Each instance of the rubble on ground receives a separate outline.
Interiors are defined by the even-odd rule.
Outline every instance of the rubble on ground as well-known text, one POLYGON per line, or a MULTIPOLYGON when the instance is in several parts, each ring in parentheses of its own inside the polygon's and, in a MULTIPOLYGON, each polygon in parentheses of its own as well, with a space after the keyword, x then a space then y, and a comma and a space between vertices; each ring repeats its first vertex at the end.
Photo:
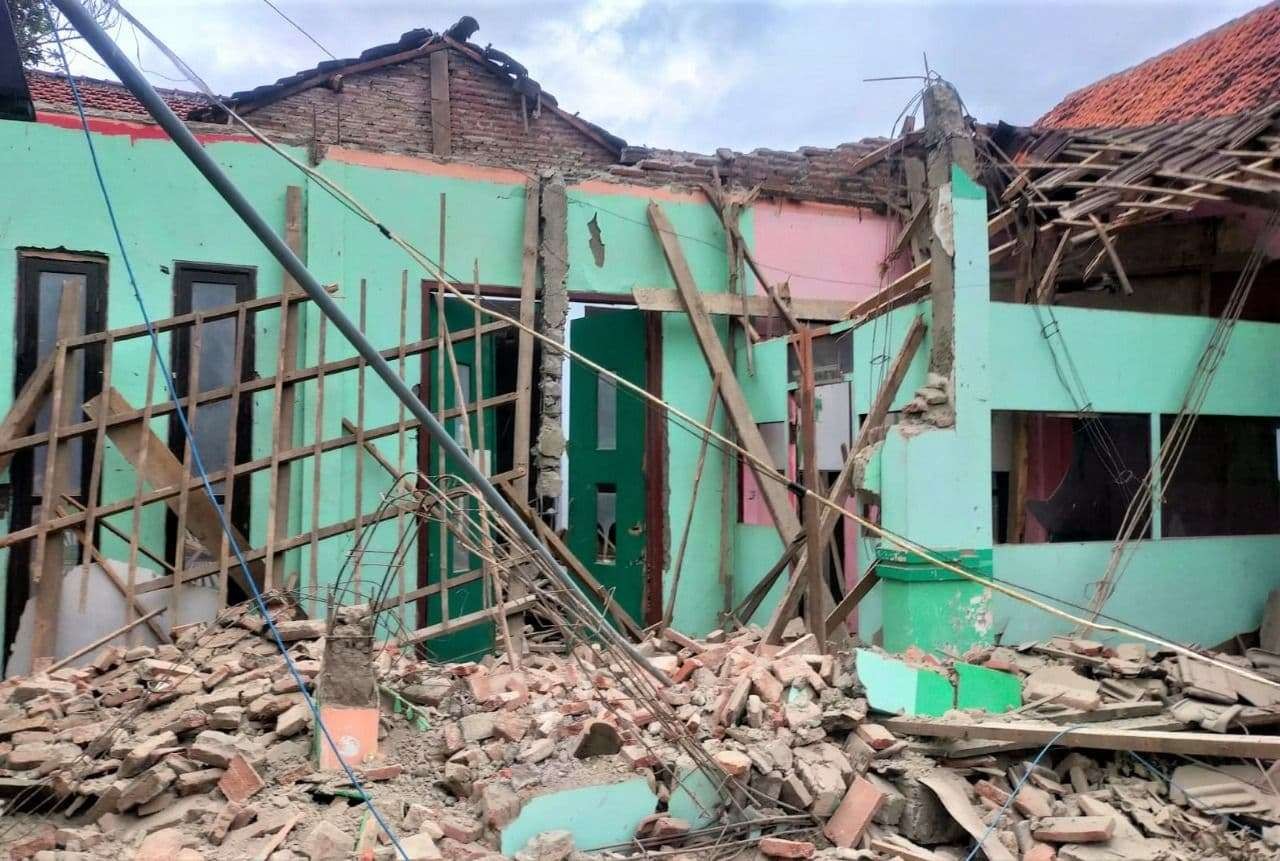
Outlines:
MULTIPOLYGON (((892 657, 873 649, 824 656, 801 630, 776 647, 749 629, 695 640, 666 629, 639 650, 676 682, 660 692, 674 724, 645 708, 598 649, 530 653, 514 669, 504 657, 459 664, 424 663, 390 645, 370 653, 382 699, 377 755, 350 764, 407 858, 555 860, 659 853, 686 861, 739 850, 739 857, 960 861, 976 844, 990 861, 1274 858, 1280 832, 1279 772, 1250 763, 1068 749, 1019 743, 913 737, 889 729, 900 703, 921 703, 947 722, 985 706, 1005 721, 1213 731, 1280 723, 1278 689, 1172 654, 1063 638, 1018 649, 988 646, 944 662, 920 651, 892 657), (671 725, 696 742, 723 774, 708 775, 667 735, 671 725)), ((241 606, 212 623, 183 628, 170 646, 104 649, 79 668, 64 668, 0 683, 0 844, 14 860, 268 858, 281 861, 400 857, 344 771, 318 769, 312 712, 258 614, 241 606)), ((326 622, 302 618, 282 601, 272 611, 302 682, 310 689, 324 671, 326 622)), ((1247 655, 1218 657, 1277 678, 1280 657, 1252 649, 1247 655)))

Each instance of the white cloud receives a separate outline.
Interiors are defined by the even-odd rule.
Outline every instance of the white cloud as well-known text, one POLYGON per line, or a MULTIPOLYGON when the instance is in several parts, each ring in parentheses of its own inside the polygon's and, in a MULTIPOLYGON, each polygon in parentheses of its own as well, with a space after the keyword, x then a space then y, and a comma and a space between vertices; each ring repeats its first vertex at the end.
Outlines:
POLYGON ((717 50, 707 30, 700 26, 704 11, 691 6, 641 0, 608 0, 561 19, 547 18, 535 24, 533 37, 520 56, 533 75, 559 98, 561 105, 635 142, 680 147, 681 140, 671 133, 725 111, 724 99, 732 87, 746 78, 749 69, 743 56, 728 56, 717 50))

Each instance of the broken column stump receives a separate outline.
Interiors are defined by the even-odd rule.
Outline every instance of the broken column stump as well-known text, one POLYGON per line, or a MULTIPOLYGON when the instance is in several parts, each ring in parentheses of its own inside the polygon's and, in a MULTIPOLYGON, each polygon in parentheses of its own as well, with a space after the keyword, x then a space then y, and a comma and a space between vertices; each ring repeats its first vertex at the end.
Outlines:
POLYGON ((319 730, 313 736, 313 752, 319 770, 341 770, 343 760, 348 766, 357 767, 372 760, 378 749, 379 704, 372 650, 372 623, 368 606, 339 607, 335 612, 325 639, 321 666, 316 685, 316 695, 321 719, 333 744, 319 730))

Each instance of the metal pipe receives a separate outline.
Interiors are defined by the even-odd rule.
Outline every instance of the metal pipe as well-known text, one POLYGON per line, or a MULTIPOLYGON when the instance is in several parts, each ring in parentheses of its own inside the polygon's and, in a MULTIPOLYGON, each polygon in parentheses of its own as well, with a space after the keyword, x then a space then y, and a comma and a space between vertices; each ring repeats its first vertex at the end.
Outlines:
MULTIPOLYGON (((301 261, 267 223, 103 29, 77 0, 51 0, 200 172, 291 277, 302 287, 312 300, 441 447, 461 476, 477 487, 486 501, 549 566, 563 584, 586 597, 579 586, 566 574, 553 556, 436 418, 403 381, 301 261)), ((672 684, 667 676, 652 665, 626 638, 618 634, 587 599, 599 629, 661 684, 672 684)))

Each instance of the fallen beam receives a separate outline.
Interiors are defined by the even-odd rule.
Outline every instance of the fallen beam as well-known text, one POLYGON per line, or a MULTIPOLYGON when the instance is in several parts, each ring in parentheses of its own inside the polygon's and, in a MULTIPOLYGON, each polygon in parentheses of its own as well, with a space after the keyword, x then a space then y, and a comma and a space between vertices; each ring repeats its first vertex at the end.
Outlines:
POLYGON ((1049 745, 1069 748, 1228 757, 1248 757, 1269 760, 1280 758, 1280 736, 1246 735, 1227 735, 1216 733, 1109 729, 1102 726, 1067 730, 1053 725, 961 720, 940 721, 914 717, 884 719, 881 724, 895 734, 964 739, 1007 741, 1037 746, 1049 745))

